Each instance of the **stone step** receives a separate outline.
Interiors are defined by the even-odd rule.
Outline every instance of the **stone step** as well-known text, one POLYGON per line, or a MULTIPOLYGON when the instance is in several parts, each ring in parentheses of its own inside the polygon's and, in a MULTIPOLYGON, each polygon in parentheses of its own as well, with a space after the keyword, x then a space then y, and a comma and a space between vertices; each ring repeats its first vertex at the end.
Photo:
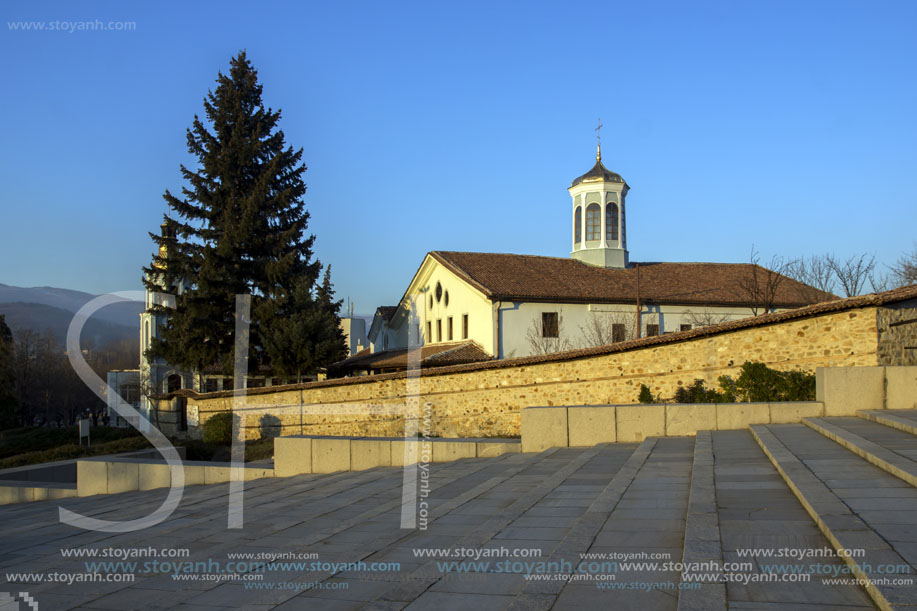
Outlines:
POLYGON ((917 590, 911 586, 892 585, 889 581, 917 567, 917 490, 895 477, 852 453, 805 425, 752 425, 751 431, 759 445, 835 550, 839 551, 854 576, 862 580, 870 597, 882 609, 898 609, 917 605, 917 590))
POLYGON ((861 410, 856 413, 861 418, 867 420, 917 436, 917 410, 861 410))
POLYGON ((816 603, 827 606, 815 608, 874 609, 873 603, 863 589, 854 584, 825 584, 820 574, 812 574, 808 566, 815 562, 833 572, 846 570, 845 562, 833 556, 833 548, 788 487, 750 433, 746 431, 718 431, 712 433, 714 464, 715 504, 717 509, 718 529, 723 558, 732 573, 757 578, 745 584, 731 578, 726 585, 729 609, 806 609, 816 603), (769 581, 765 579, 781 571, 799 571, 811 575, 809 582, 769 581), (785 550, 793 550, 798 557, 780 556, 785 550))
POLYGON ((878 467, 899 478, 913 486, 917 486, 917 463, 911 457, 917 456, 917 438, 903 432, 857 418, 805 418, 803 423, 816 431, 878 467))
MULTIPOLYGON (((687 513, 685 520, 685 531, 682 561, 686 564, 698 562, 714 562, 721 565, 723 558, 720 535, 715 487, 713 443, 711 431, 699 431, 696 435, 687 513)), ((677 611, 698 611, 705 610, 718 611, 727 609, 726 585, 717 577, 716 572, 711 572, 700 584, 699 589, 684 590, 679 592, 677 611)))

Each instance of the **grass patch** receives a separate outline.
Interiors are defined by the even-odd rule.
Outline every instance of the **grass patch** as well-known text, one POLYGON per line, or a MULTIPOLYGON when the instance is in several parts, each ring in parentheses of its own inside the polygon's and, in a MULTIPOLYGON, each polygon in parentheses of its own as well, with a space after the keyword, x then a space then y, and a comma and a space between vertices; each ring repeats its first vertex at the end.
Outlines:
MULTIPOLYGON (((77 428, 53 429, 30 427, 0 432, 0 469, 109 454, 113 454, 152 448, 151 444, 135 429, 122 429, 106 427, 92 427, 92 445, 88 447, 72 443, 77 437, 77 428)), ((200 440, 184 440, 172 439, 173 446, 186 448, 186 460, 229 462, 231 458, 231 445, 205 443, 200 440)), ((245 445, 245 462, 272 458, 273 454, 273 438, 247 441, 245 445)))
MULTIPOLYGON (((58 429, 38 427, 25 427, 0 431, 0 460, 22 454, 50 450, 72 445, 79 446, 78 427, 72 426, 58 429)), ((100 427, 91 427, 91 434, 90 438, 93 445, 133 438, 142 438, 139 432, 132 428, 100 427)))
POLYGON ((137 435, 129 438, 97 444, 88 447, 75 444, 67 444, 51 449, 27 452, 0 459, 0 469, 79 458, 147 449, 152 445, 142 436, 137 435))

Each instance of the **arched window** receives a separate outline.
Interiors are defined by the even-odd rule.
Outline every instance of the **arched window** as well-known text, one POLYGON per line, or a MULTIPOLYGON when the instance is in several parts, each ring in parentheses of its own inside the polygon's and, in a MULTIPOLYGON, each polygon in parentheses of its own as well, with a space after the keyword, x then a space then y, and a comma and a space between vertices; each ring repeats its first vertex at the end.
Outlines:
POLYGON ((618 207, 616 203, 609 203, 606 207, 606 241, 616 241, 619 239, 618 216, 618 207))
POLYGON ((588 206, 586 210, 586 241, 595 241, 600 240, 601 234, 601 208, 599 204, 593 203, 588 206))
POLYGON ((582 206, 577 206, 575 210, 574 221, 574 243, 579 244, 582 240, 582 206))

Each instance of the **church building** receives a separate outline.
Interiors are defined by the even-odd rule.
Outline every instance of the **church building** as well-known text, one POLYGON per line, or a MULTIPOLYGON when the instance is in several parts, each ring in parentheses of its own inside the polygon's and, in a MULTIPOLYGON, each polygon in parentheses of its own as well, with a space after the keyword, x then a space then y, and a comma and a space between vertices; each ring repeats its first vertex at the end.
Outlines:
POLYGON ((837 297, 753 264, 632 262, 627 249, 627 199, 630 188, 623 177, 603 166, 599 144, 594 166, 570 184, 571 253, 569 258, 513 254, 433 251, 426 255, 397 305, 378 307, 368 335, 370 348, 330 368, 330 375, 350 375, 405 368, 408 348, 422 345, 425 353, 461 350, 469 362, 494 358, 510 358, 607 344, 614 342, 681 331, 773 311, 795 308, 837 297), (388 362, 388 370, 374 365, 388 362))

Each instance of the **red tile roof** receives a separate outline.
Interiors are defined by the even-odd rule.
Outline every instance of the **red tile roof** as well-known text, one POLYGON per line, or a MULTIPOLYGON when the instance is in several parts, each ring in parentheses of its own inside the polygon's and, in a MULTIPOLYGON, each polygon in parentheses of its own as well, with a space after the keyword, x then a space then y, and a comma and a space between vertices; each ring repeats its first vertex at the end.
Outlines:
MULTIPOLYGON (((484 351, 478 344, 472 341, 465 341, 457 343, 440 343, 428 344, 421 347, 419 356, 421 369, 427 367, 456 365, 491 360, 491 356, 484 351)), ((406 370, 409 356, 407 349, 397 349, 373 353, 369 353, 365 350, 349 358, 330 365, 328 369, 330 375, 343 375, 350 372, 361 371, 406 370)))
MULTIPOLYGON (((625 269, 608 269, 591 266, 570 258, 488 253, 433 251, 429 255, 493 300, 517 300, 598 303, 635 303, 637 291, 637 266, 625 269)), ((747 306, 755 303, 745 286, 756 272, 759 278, 775 273, 751 264, 695 263, 650 263, 639 264, 640 299, 642 303, 747 306)), ((779 274, 780 281, 776 290, 775 307, 797 307, 838 298, 779 274)))

